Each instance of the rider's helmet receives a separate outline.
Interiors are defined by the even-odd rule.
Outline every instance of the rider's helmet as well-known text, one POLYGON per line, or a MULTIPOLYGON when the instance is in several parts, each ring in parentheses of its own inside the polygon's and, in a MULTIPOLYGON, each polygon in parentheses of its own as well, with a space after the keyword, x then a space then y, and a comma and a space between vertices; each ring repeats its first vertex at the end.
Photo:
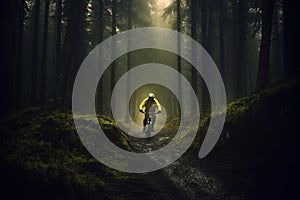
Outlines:
POLYGON ((149 98, 154 98, 156 96, 152 93, 149 93, 149 98))

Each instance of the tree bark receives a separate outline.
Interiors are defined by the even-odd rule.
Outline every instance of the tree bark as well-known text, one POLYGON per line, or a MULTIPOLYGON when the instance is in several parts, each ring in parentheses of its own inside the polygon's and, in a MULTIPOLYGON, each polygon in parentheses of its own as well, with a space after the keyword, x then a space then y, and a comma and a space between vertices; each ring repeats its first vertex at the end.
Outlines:
MULTIPOLYGON (((111 35, 113 36, 117 33, 116 28, 116 0, 112 0, 112 7, 111 5, 112 11, 112 28, 111 26, 112 30, 111 35)), ((111 65, 111 75, 110 79, 111 78, 110 82, 111 88, 111 94, 113 91, 115 83, 116 71, 116 62, 114 61, 111 65)), ((116 46, 116 44, 114 40, 112 42, 112 51, 111 53, 113 54, 115 50, 116 46)), ((115 102, 112 102, 112 104, 113 106, 115 102)))
POLYGON ((243 0, 233 0, 232 3, 233 31, 233 53, 234 51, 233 58, 233 76, 234 80, 233 95, 235 97, 240 97, 246 95, 247 75, 247 25, 247 1, 243 0))
POLYGON ((233 98, 235 98, 239 96, 238 92, 239 88, 238 83, 239 85, 239 80, 238 76, 240 76, 239 71, 238 69, 239 65, 237 57, 238 53, 238 46, 239 48, 238 41, 238 5, 237 0, 232 0, 232 24, 232 28, 231 26, 232 32, 232 42, 231 40, 232 48, 232 72, 230 78, 232 82, 232 94, 233 98))
POLYGON ((300 33, 299 27, 298 27, 300 15, 300 1, 296 0, 287 0, 283 2, 284 25, 284 73, 285 79, 296 78, 294 77, 299 77, 299 72, 300 64, 298 52, 299 52, 300 41, 299 37, 300 33))
MULTIPOLYGON (((182 100, 182 82, 181 78, 182 70, 181 56, 178 55, 177 58, 178 76, 178 98, 182 100)), ((176 4, 177 18, 177 32, 180 33, 181 31, 181 0, 176 0, 176 4)), ((180 55, 181 47, 181 43, 179 35, 178 35, 177 40, 177 44, 178 52, 180 55)), ((177 104, 174 104, 174 111, 179 114, 180 114, 180 108, 177 107, 177 104)))
MULTIPOLYGON (((99 11, 98 15, 99 21, 99 35, 98 42, 101 43, 104 39, 104 4, 103 0, 99 0, 99 8, 98 6, 99 11)), ((104 94, 103 89, 104 91, 103 82, 103 77, 102 77, 99 82, 99 89, 97 92, 99 103, 99 110, 102 114, 104 111, 104 94)), ((99 52, 98 58, 99 62, 102 62, 103 60, 103 52, 99 52)), ((101 71, 104 69, 100 69, 101 71)))
POLYGON ((201 18, 202 25, 201 26, 201 32, 202 32, 201 36, 202 44, 204 48, 207 48, 207 4, 206 0, 202 0, 201 18))
MULTIPOLYGON (((197 0, 191 0, 191 36, 196 42, 197 40, 197 0)), ((195 93, 196 94, 198 94, 197 81, 197 71, 193 65, 191 65, 192 69, 191 71, 192 79, 192 86, 195 93)), ((197 57, 196 56, 196 51, 194 46, 192 46, 192 61, 196 61, 197 57)), ((192 115, 194 111, 195 113, 195 110, 193 106, 191 108, 192 115)), ((192 102, 192 105, 196 105, 194 104, 198 102, 192 102)))
MULTIPOLYGON (((127 28, 129 31, 132 27, 132 0, 128 0, 127 11, 127 28)), ((131 68, 131 63, 132 65, 131 58, 131 54, 129 53, 127 53, 127 73, 131 68)), ((127 96, 128 94, 129 96, 129 92, 131 88, 130 80, 131 82, 131 77, 126 77, 128 78, 127 83, 127 96)), ((128 49, 130 49, 131 43, 131 38, 132 37, 128 38, 128 49)), ((130 115, 129 105, 125 105, 126 112, 127 110, 130 115)), ((131 118, 127 117, 126 120, 127 122, 131 121, 129 119, 131 118)), ((131 98, 128 96, 127 99, 131 98)))
POLYGON ((219 20, 220 34, 219 38, 220 60, 219 69, 221 74, 223 78, 223 81, 225 78, 224 59, 224 20, 225 16, 224 12, 225 12, 224 0, 219 0, 219 20))
POLYGON ((44 102, 46 97, 46 83, 47 61, 47 57, 48 39, 48 26, 49 8, 50 0, 46 0, 45 3, 45 11, 44 18, 43 37, 43 44, 41 68, 41 102, 44 102))
MULTIPOLYGON (((8 97, 7 100, 7 106, 13 107, 15 106, 17 102, 15 97, 17 93, 16 92, 16 80, 17 82, 16 71, 17 71, 16 64, 17 48, 18 44, 15 38, 17 38, 18 34, 16 30, 18 30, 18 15, 19 11, 18 6, 18 1, 14 0, 13 0, 9 2, 9 7, 6 9, 9 9, 11 13, 9 15, 5 12, 1 19, 5 19, 4 23, 8 23, 6 21, 8 17, 6 16, 9 16, 8 25, 7 27, 8 33, 7 37, 3 37, 5 38, 4 42, 9 41, 7 45, 3 48, 3 52, 4 54, 7 50, 8 52, 8 57, 7 61, 3 64, 3 66, 7 65, 9 62, 10 66, 11 67, 7 67, 7 69, 8 74, 5 74, 5 71, 0 74, 4 76, 0 78, 2 82, 3 79, 3 85, 9 84, 9 88, 6 96, 8 97)), ((4 59, 7 57, 3 57, 4 59)))
POLYGON ((238 67, 237 65, 238 74, 239 74, 237 78, 238 78, 237 89, 238 96, 243 96, 247 94, 247 43, 247 14, 247 1, 245 0, 239 0, 238 7, 238 40, 237 59, 238 67))
POLYGON ((16 105, 18 108, 22 107, 23 102, 22 101, 22 94, 21 96, 22 88, 22 79, 23 81, 22 75, 23 77, 22 61, 23 41, 24 24, 25 12, 25 2, 24 0, 20 0, 19 2, 18 0, 18 9, 19 13, 18 18, 18 30, 17 43, 16 62, 16 71, 17 76, 16 83, 15 97, 18 97, 16 101, 16 105))
POLYGON ((215 52, 214 45, 215 45, 214 42, 215 33, 214 30, 213 9, 213 2, 210 0, 207 3, 207 38, 206 36, 207 41, 206 48, 209 54, 213 57, 215 52))
POLYGON ((271 41, 272 25, 273 14, 274 6, 274 1, 276 0, 267 0, 262 2, 262 35, 260 47, 259 60, 257 84, 257 89, 263 89, 267 87, 268 83, 268 72, 270 57, 270 45, 271 41))
MULTIPOLYGON (((208 29, 208 11, 207 13, 208 8, 208 4, 207 0, 202 0, 201 2, 202 6, 201 11, 201 37, 202 45, 208 52, 209 50, 208 29)), ((206 85, 203 79, 203 78, 199 80, 200 86, 200 95, 201 93, 200 100, 200 106, 203 111, 203 113, 208 113, 210 109, 209 107, 210 103, 209 97, 208 94, 206 85)))
POLYGON ((64 46, 62 54, 63 55, 62 60, 60 67, 63 71, 62 77, 63 81, 62 88, 62 97, 64 97, 64 105, 67 109, 71 107, 72 88, 74 80, 75 80, 76 74, 85 56, 85 52, 86 48, 85 43, 86 40, 85 23, 87 1, 83 1, 71 0, 69 6, 69 10, 67 18, 67 25, 64 43, 64 46))
POLYGON ((99 42, 102 42, 104 39, 104 0, 99 0, 99 42))
POLYGON ((279 2, 275 2, 274 8, 273 25, 272 29, 271 49, 271 53, 269 53, 273 56, 270 58, 270 62, 273 67, 273 76, 271 80, 273 82, 278 82, 278 81, 283 79, 284 75, 283 66, 283 41, 283 35, 281 29, 282 29, 282 25, 280 23, 280 17, 281 7, 279 2))
POLYGON ((57 97, 59 97, 59 88, 57 87, 62 86, 58 83, 60 83, 60 79, 61 69, 59 69, 60 63, 61 45, 61 27, 62 9, 62 0, 56 0, 56 31, 55 52, 55 63, 52 81, 53 87, 53 94, 55 98, 55 101, 57 101, 57 97))
POLYGON ((40 4, 40 0, 35 0, 34 9, 34 16, 33 35, 32 54, 32 70, 31 93, 31 105, 36 105, 39 103, 37 99, 38 97, 38 91, 39 87, 38 78, 38 40, 39 24, 40 4))

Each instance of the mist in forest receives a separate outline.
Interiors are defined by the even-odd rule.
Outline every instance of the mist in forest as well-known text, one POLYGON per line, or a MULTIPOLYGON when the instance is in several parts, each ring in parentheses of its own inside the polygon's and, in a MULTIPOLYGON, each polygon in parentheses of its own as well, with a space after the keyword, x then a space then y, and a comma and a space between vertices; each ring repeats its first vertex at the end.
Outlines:
POLYGON ((296 0, 95 0, 10 0, 2 2, 1 23, 1 64, 0 145, 1 175, 4 185, 4 194, 13 199, 195 199, 294 199, 299 187, 299 128, 300 60, 298 56, 300 43, 299 34, 300 1, 296 0), (151 137, 146 137, 144 130, 146 115, 139 105, 151 92, 163 108, 157 115, 155 129, 149 131, 151 137), (134 45, 142 43, 141 38, 157 47, 173 47, 174 51, 156 48, 146 48, 128 51, 134 45), (142 34, 138 37, 128 37, 127 33, 151 27, 152 35, 142 34), (135 156, 139 157, 138 172, 132 173, 129 162, 135 156), (136 86, 144 80, 155 80, 154 73, 173 87, 152 81, 136 86), (89 150, 95 147, 99 138, 109 143, 100 143, 102 149, 94 154, 89 150), (78 75, 83 75, 82 87, 77 88, 78 75), (203 71, 218 72, 208 78, 203 75, 203 71), (105 154, 105 162, 101 162, 95 155, 105 154), (106 162, 113 162, 116 167, 110 167, 106 162), (156 169, 147 171, 148 164, 156 169), (133 131, 128 134, 122 126, 133 131), (116 148, 125 154, 115 153, 116 148), (204 146, 208 150, 201 155, 204 146), (103 133, 100 138, 98 134, 100 129, 103 133), (192 141, 183 140, 192 136, 192 141), (200 66, 193 66, 194 60, 200 66), (194 47, 191 41, 198 43, 194 47), (173 149, 167 149, 171 143, 173 149), (179 129, 183 135, 178 136, 179 129))

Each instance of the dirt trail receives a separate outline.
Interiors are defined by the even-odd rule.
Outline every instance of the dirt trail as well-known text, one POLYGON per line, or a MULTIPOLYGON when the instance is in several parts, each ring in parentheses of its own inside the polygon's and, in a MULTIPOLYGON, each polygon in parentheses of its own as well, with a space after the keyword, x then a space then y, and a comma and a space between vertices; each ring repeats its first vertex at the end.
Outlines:
MULTIPOLYGON (((149 173, 146 175, 146 179, 149 183, 149 186, 160 193, 154 193, 153 198, 166 199, 230 199, 232 200, 237 199, 241 200, 246 198, 242 197, 244 196, 239 195, 234 192, 228 192, 219 178, 213 174, 207 173, 207 170, 203 171, 197 162, 192 161, 187 159, 180 159, 175 162, 167 167, 161 170, 154 172, 149 173)), ((148 142, 145 138, 144 140, 138 139, 134 139, 130 141, 132 146, 135 151, 140 152, 154 151, 158 147, 168 143, 170 138, 163 134, 160 140, 154 140, 151 138, 148 142)))

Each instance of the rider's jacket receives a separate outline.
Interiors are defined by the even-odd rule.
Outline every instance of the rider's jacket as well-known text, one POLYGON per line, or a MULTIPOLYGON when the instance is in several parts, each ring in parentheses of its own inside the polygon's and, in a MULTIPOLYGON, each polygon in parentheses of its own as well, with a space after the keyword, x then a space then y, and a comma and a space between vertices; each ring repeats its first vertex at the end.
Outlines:
POLYGON ((147 98, 144 99, 139 106, 139 110, 143 110, 141 109, 145 108, 145 111, 148 112, 149 112, 149 111, 152 106, 156 106, 157 107, 157 111, 161 111, 161 106, 159 102, 156 98, 155 99, 154 97, 152 101, 151 99, 147 97, 147 98))

